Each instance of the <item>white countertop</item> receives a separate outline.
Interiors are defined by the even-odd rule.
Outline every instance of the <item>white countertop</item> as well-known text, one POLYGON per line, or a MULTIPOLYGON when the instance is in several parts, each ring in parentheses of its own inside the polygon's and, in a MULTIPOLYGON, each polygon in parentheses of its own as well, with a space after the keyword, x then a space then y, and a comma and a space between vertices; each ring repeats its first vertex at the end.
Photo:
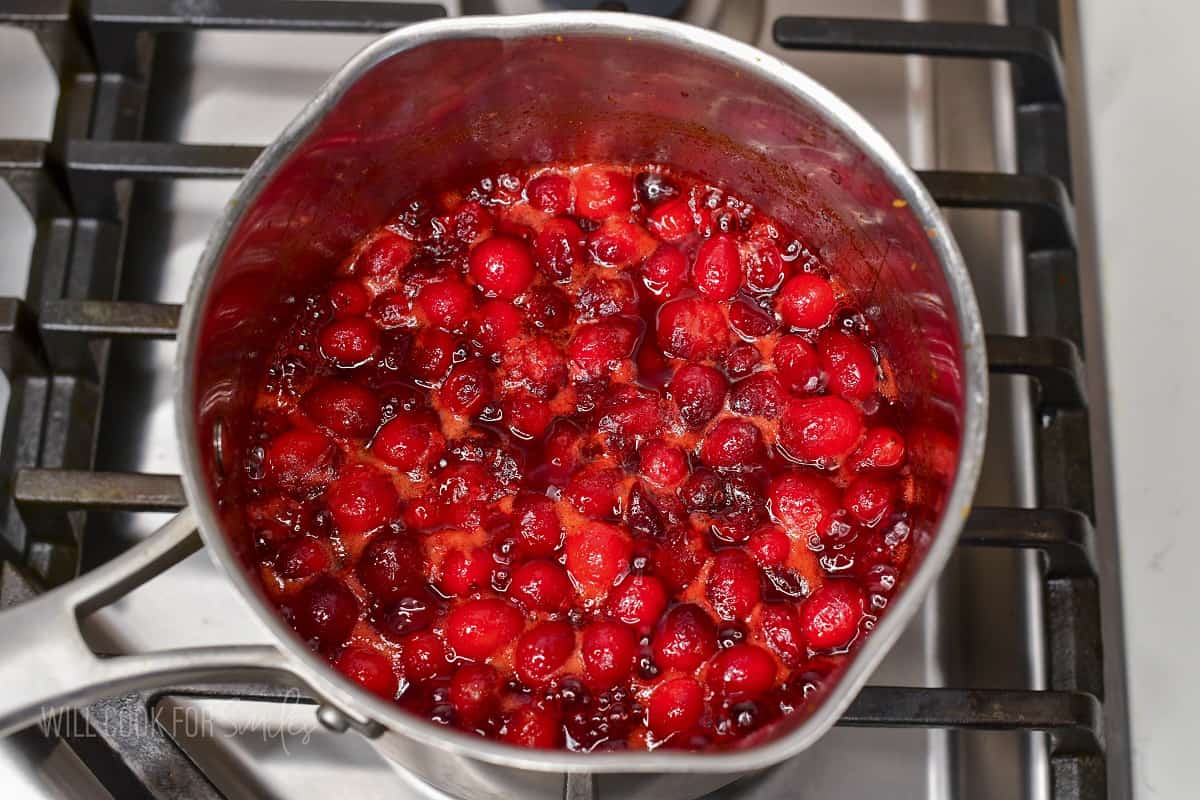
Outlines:
POLYGON ((1080 3, 1105 330, 1121 544, 1131 713, 1135 796, 1142 799, 1195 797, 1200 781, 1195 729, 1200 713, 1200 646, 1191 594, 1200 558, 1200 493, 1196 485, 1200 476, 1200 361, 1196 344, 1200 334, 1200 270, 1195 239, 1200 192, 1200 159, 1195 148, 1200 134, 1200 106, 1194 94, 1200 83, 1200 54, 1195 41, 1200 3, 1157 0, 1133 6, 1113 0, 1080 3))

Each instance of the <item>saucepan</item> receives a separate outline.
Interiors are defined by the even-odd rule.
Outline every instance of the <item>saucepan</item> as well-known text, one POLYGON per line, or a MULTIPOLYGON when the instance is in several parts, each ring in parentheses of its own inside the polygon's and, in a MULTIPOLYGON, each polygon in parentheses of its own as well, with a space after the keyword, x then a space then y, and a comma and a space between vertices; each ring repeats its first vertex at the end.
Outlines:
POLYGON ((244 673, 302 683, 316 699, 323 724, 371 737, 379 750, 442 791, 464 798, 590 796, 693 797, 806 749, 835 722, 914 613, 946 562, 966 516, 983 454, 987 391, 984 340, 973 290, 950 231, 927 192, 881 135, 841 100, 801 73, 754 47, 681 23, 621 13, 581 12, 438 20, 395 31, 366 48, 336 74, 250 169, 215 227, 192 281, 178 336, 176 422, 189 507, 125 555, 68 584, 0 615, 0 635, 8 644, 0 663, 0 734, 31 723, 48 707, 64 707, 124 691, 192 680, 226 681, 244 673), (794 229, 836 270, 874 321, 912 424, 941 430, 937 454, 917 442, 910 453, 923 508, 912 528, 913 560, 888 608, 824 699, 744 746, 721 752, 670 751, 585 753, 525 749, 474 737, 420 719, 350 683, 300 640, 261 592, 246 553, 250 539, 225 493, 264 359, 297 298, 330 275, 354 241, 389 218, 403 199, 495 165, 587 160, 672 163, 733 189, 794 229), (270 644, 186 649, 99 658, 84 644, 77 620, 161 571, 202 544, 270 634, 270 644))

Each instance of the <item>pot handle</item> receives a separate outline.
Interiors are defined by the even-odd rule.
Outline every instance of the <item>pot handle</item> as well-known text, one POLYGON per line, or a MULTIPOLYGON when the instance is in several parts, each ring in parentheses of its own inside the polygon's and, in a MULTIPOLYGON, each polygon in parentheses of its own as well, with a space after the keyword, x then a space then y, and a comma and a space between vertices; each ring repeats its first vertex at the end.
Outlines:
POLYGON ((190 509, 185 508, 144 541, 107 563, 53 590, 0 613, 0 642, 4 642, 0 664, 0 736, 7 735, 64 709, 135 689, 153 688, 183 681, 230 679, 232 673, 295 675, 286 656, 272 645, 241 645, 196 647, 100 658, 87 646, 79 627, 79 619, 112 602, 202 547, 190 509))

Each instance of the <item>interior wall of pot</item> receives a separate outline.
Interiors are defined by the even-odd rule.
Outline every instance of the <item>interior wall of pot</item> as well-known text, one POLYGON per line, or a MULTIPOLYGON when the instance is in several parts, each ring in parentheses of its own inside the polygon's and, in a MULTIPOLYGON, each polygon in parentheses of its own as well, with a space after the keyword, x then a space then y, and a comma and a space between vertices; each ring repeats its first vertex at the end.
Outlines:
MULTIPOLYGON (((882 351, 903 403, 922 429, 950 435, 915 435, 910 446, 924 518, 914 534, 918 556, 947 487, 946 442, 956 439, 963 393, 959 342, 950 295, 925 229, 883 173, 854 144, 789 90, 690 46, 596 34, 528 39, 475 38, 424 43, 379 62, 342 94, 250 201, 226 244, 204 305, 196 377, 200 445, 217 499, 228 499, 244 431, 241 426, 274 335, 297 311, 297 301, 327 277, 361 235, 386 221, 413 194, 454 184, 500 162, 514 165, 559 160, 662 161, 680 166, 731 188, 791 226, 849 288, 878 327, 882 351), (216 464, 210 426, 222 419, 224 472, 216 464)), ((246 543, 235 504, 226 515, 229 535, 246 543)))

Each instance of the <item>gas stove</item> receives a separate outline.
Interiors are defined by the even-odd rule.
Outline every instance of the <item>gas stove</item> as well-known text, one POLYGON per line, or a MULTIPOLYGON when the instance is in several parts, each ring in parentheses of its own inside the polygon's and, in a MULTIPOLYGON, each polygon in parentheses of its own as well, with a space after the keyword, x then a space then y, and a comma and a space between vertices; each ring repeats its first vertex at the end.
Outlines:
MULTIPOLYGON (((447 15, 594 7, 669 15, 749 41, 811 74, 864 113, 916 167, 948 215, 973 276, 989 335, 993 405, 984 473, 962 544, 934 594, 837 728, 799 757, 719 791, 719 797, 1122 798, 1130 791, 1116 538, 1106 487, 1111 478, 1094 328, 1094 272, 1080 262, 1073 197, 1087 186, 1075 177, 1069 125, 1075 69, 1074 5, 1051 0, 660 0, 597 3, 544 0, 449 0, 439 3, 134 0, 0 0, 0 234, 6 262, 0 270, 0 409, 0 605, 12 604, 105 561, 146 535, 182 504, 172 413, 174 334, 179 308, 204 239, 243 170, 335 69, 375 35, 407 22, 447 15)), ((443 797, 377 753, 366 739, 325 729, 305 696, 267 685, 190 686, 113 698, 0 741, 0 783, 7 797, 54 798, 443 797)), ((202 551, 88 619, 87 637, 98 653, 267 639, 202 551), (167 600, 192 612, 185 623, 155 613, 167 600)))

